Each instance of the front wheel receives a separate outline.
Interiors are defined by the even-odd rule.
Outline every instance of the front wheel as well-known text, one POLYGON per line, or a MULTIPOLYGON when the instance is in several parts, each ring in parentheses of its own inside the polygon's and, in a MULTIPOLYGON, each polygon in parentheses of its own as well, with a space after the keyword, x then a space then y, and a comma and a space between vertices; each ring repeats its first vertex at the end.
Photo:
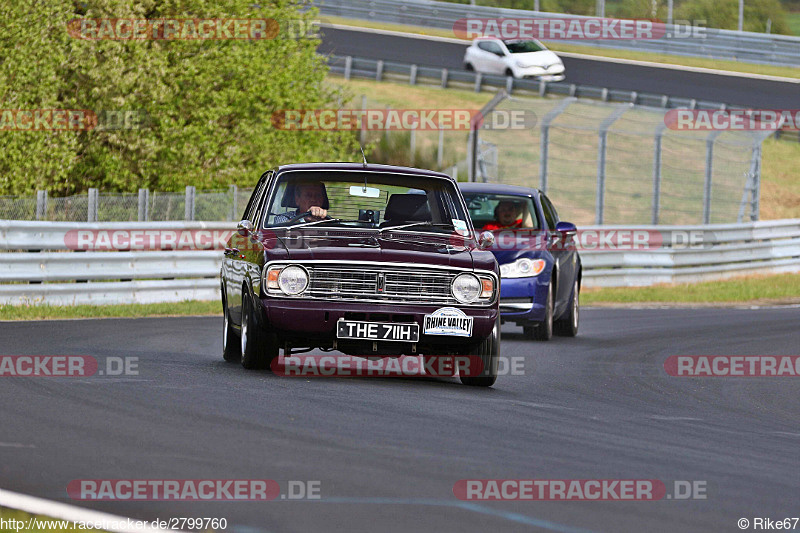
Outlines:
POLYGON ((223 360, 230 362, 239 362, 241 358, 241 352, 237 334, 231 323, 224 286, 222 292, 223 322, 223 360))
POLYGON ((499 317, 495 322, 492 333, 473 350, 471 350, 469 355, 479 357, 481 361, 481 371, 478 375, 474 370, 469 370, 464 373, 459 373, 460 381, 465 385, 487 387, 491 386, 496 382, 498 371, 498 365, 500 350, 500 321, 499 317))
POLYGON ((242 306, 241 349, 241 361, 244 368, 251 369, 260 369, 269 368, 273 360, 278 357, 278 343, 274 332, 264 329, 259 320, 249 295, 244 291, 242 306))
POLYGON ((555 322, 554 329, 556 334, 562 336, 574 337, 578 334, 579 320, 579 285, 576 279, 573 286, 571 301, 569 308, 561 318, 555 322))

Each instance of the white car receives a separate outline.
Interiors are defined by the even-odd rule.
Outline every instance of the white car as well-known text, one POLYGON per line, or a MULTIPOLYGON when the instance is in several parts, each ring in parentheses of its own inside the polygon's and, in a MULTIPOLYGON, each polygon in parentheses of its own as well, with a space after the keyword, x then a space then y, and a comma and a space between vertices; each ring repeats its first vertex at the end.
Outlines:
POLYGON ((464 65, 467 70, 488 74, 496 74, 510 76, 517 78, 534 77, 548 81, 561 81, 565 79, 563 62, 556 54, 549 50, 539 41, 534 39, 526 40, 502 40, 495 38, 478 38, 467 48, 464 58, 464 65))

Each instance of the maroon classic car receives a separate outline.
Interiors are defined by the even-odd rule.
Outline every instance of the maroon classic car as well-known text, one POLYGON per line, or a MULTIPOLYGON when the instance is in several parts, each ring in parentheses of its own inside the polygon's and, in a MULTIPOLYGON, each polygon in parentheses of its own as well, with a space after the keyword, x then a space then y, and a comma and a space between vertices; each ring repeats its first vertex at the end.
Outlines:
POLYGON ((319 163, 282 166, 262 174, 237 229, 226 249, 221 274, 224 321, 224 359, 241 362, 245 368, 266 368, 276 361, 281 348, 285 356, 317 349, 362 357, 398 357, 403 355, 479 360, 479 369, 460 373, 462 383, 490 387, 496 380, 500 339, 498 305, 499 271, 493 254, 485 249, 493 244, 491 232, 475 236, 465 203, 454 180, 445 174, 412 168, 348 163, 319 163))

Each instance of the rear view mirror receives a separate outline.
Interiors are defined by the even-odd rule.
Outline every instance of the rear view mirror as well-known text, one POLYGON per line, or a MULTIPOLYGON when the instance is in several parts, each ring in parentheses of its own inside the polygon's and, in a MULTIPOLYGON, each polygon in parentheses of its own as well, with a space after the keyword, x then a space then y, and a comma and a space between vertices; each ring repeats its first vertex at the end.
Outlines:
POLYGON ((360 186, 351 186, 349 190, 349 195, 354 196, 372 198, 376 198, 380 197, 381 191, 380 189, 372 187, 360 186))
POLYGON ((564 233, 568 235, 574 235, 577 233, 577 229, 575 225, 569 222, 558 222, 556 226, 556 231, 559 232, 564 233))
POLYGON ((243 220, 238 223, 237 228, 239 235, 246 237, 253 229, 252 223, 248 220, 243 220))

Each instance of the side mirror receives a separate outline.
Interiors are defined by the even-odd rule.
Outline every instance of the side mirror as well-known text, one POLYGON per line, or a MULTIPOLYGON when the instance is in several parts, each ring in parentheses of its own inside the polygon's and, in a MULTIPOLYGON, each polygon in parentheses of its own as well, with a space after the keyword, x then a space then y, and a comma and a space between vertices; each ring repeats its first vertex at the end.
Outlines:
POLYGON ((562 221, 557 223, 556 228, 556 232, 562 233, 568 236, 573 236, 577 233, 577 229, 575 225, 569 222, 562 221))
POLYGON ((484 250, 490 249, 494 246, 495 242, 495 237, 493 233, 489 231, 483 231, 478 238, 478 245, 479 249, 484 250))
POLYGON ((253 228, 252 223, 248 220, 243 220, 238 223, 237 228, 239 235, 245 237, 252 232, 253 228))

